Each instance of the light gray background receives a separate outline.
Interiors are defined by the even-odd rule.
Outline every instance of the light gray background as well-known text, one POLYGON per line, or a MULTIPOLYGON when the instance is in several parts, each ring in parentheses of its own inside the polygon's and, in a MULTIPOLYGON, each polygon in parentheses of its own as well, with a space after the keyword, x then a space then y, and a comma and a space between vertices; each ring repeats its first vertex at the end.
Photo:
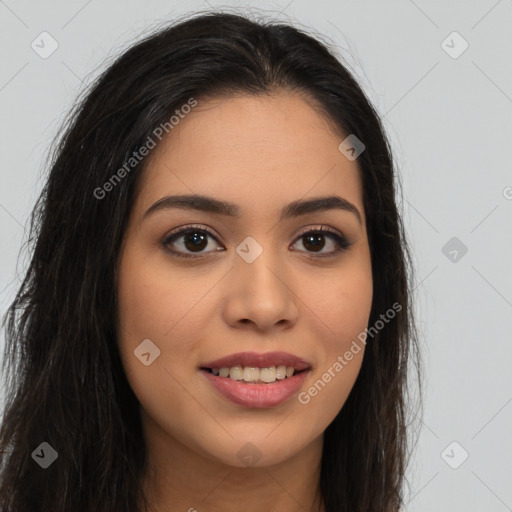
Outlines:
MULTIPOLYGON (((455 1, 397 0, 382 2, 360 1, 294 0, 259 3, 272 17, 305 25, 333 40, 383 117, 391 140, 404 185, 404 217, 413 248, 417 271, 416 304, 425 362, 426 386, 425 413, 417 451, 407 475, 411 484, 408 512, 512 512, 512 411, 511 344, 512 290, 511 263, 512 179, 510 152, 512 144, 512 0, 455 1), (469 249, 467 253, 442 254, 442 247, 455 236, 469 249), (443 47, 453 54, 463 47, 452 31, 457 31, 470 45, 458 58, 452 58, 443 47), (460 464, 463 449, 470 455, 456 470, 451 467, 460 464)), ((0 140, 2 145, 0 179, 0 223, 2 247, 0 254, 0 306, 2 315, 12 299, 28 257, 17 259, 31 208, 42 185, 43 158, 58 127, 80 90, 104 68, 106 58, 118 53, 143 32, 178 15, 198 9, 256 5, 250 2, 215 3, 150 0, 135 2, 84 0, 42 2, 18 0, 0 0, 0 140), (54 54, 43 60, 31 47, 31 43, 45 30, 60 44, 54 54)))

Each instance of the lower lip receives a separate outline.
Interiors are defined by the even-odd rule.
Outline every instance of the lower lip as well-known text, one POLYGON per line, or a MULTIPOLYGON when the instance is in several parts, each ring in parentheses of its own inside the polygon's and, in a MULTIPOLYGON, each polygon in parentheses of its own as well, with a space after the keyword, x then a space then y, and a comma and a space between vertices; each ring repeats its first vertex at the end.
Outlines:
POLYGON ((293 376, 268 384, 252 384, 234 380, 230 378, 216 376, 205 370, 200 370, 219 393, 236 404, 241 406, 253 408, 264 408, 273 407, 281 404, 296 394, 302 385, 310 370, 305 370, 293 376))

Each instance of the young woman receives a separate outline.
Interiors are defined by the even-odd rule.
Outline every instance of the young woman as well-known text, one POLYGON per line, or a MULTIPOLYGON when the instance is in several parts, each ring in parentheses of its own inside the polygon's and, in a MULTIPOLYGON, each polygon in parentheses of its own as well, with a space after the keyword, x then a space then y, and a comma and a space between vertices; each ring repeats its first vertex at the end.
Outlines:
POLYGON ((409 443, 406 427, 407 371, 410 361, 420 368, 410 296, 412 269, 395 197, 395 177, 390 148, 376 112, 352 76, 321 42, 289 25, 258 22, 225 12, 194 15, 133 45, 102 74, 70 118, 53 158, 48 179, 31 219, 32 260, 21 287, 6 317, 6 405, 1 428, 0 496, 2 512, 278 510, 328 512, 388 512, 401 510, 409 443))

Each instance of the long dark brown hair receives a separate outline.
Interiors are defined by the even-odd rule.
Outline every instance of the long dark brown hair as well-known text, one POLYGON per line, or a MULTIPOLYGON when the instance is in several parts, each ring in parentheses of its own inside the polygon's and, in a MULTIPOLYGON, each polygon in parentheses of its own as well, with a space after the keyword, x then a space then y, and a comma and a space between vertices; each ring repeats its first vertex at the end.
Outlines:
POLYGON ((98 187, 102 187, 171 115, 189 100, 240 93, 260 95, 283 89, 308 94, 342 135, 353 134, 367 146, 357 160, 363 181, 364 204, 371 255, 374 293, 369 325, 374 325, 395 302, 403 306, 400 312, 368 341, 359 376, 343 408, 325 431, 321 467, 320 488, 326 512, 395 512, 403 506, 406 467, 411 448, 407 415, 410 366, 421 376, 418 343, 411 302, 413 268, 396 197, 400 184, 380 118, 354 78, 327 44, 288 24, 266 21, 226 12, 201 12, 160 29, 123 52, 90 87, 69 116, 50 155, 49 174, 31 216, 28 243, 32 258, 19 290, 4 318, 6 355, 2 364, 7 394, 0 434, 0 503, 2 512, 86 512, 137 511, 145 508, 141 484, 146 462, 138 402, 125 377, 117 346, 117 300, 116 269, 120 246, 146 159, 124 174, 109 194, 99 198, 98 187), (58 461, 43 470, 31 454, 44 441, 58 452, 58 461))

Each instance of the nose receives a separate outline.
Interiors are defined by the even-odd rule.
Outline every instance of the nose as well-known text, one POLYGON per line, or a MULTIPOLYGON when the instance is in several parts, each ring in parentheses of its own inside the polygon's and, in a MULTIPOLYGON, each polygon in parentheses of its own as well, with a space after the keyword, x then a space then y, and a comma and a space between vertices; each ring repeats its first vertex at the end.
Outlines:
POLYGON ((298 304, 299 299, 293 289, 290 276, 281 265, 276 263, 275 259, 270 257, 270 251, 264 251, 253 263, 248 263, 241 258, 237 259, 225 283, 226 291, 223 311, 224 319, 230 326, 238 328, 251 328, 263 332, 268 332, 274 329, 282 330, 290 328, 297 322, 299 313, 298 304))

